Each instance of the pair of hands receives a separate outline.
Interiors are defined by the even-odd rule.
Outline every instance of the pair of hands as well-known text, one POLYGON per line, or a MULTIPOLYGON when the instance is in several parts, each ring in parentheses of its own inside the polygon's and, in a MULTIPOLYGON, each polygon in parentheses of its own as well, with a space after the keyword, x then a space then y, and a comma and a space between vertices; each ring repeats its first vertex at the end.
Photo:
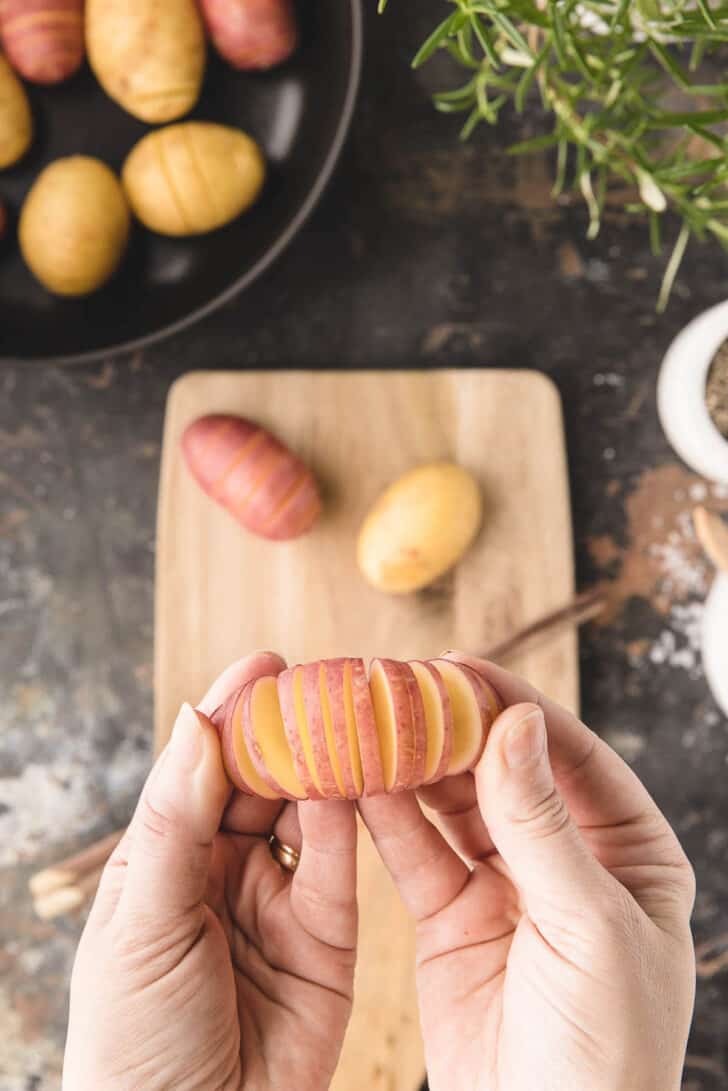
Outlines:
MULTIPOLYGON (((358 809, 417 926, 417 968, 420 1012, 431 1091, 678 1091, 693 1003, 694 961, 689 919, 694 897, 694 873, 666 820, 632 771, 580 721, 514 676, 491 664, 450 653, 484 673, 508 706, 493 726, 478 769, 417 792, 360 800, 358 809), (419 801, 437 813, 439 829, 425 816, 419 801)), ((252 678, 283 669, 277 656, 255 655, 226 670, 199 706, 202 716, 183 705, 169 743, 150 774, 129 829, 103 874, 74 965, 63 1091, 294 1091, 324 1091, 333 1077, 351 1009, 357 933, 355 805, 346 801, 276 803, 232 793, 224 773, 216 731, 207 719, 230 693, 252 678), (271 832, 302 852, 293 876, 274 863, 266 840, 271 832)))

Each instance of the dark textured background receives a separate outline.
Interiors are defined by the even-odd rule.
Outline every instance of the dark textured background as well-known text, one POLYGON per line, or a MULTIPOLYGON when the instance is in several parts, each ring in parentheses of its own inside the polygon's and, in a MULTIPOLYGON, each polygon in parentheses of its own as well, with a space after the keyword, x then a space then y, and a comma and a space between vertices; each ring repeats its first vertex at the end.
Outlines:
POLYGON ((694 1091, 728 1087, 728 878, 724 866, 728 836, 726 723, 707 693, 696 648, 696 628, 710 575, 693 541, 688 515, 693 502, 707 497, 728 508, 728 490, 710 490, 675 461, 659 429, 653 399, 660 357, 676 331, 701 308, 728 296, 728 261, 715 247, 690 249, 666 317, 653 311, 661 265, 650 257, 644 230, 613 214, 597 242, 586 243, 580 206, 552 206, 547 163, 507 160, 504 131, 481 130, 468 147, 457 142, 457 122, 434 114, 427 99, 438 77, 434 67, 412 75, 407 60, 439 16, 441 0, 412 5, 392 0, 385 18, 367 17, 367 55, 360 106, 340 171, 315 216, 271 272, 242 297, 197 328, 141 354, 75 370, 32 366, 0 369, 0 805, 0 1091, 56 1088, 66 1013, 66 984, 81 920, 42 924, 33 918, 24 887, 30 871, 125 821, 148 764, 151 740, 154 526, 160 438, 165 398, 172 379, 191 368, 510 366, 544 369, 563 394, 570 457, 579 584, 608 579, 616 601, 606 621, 583 632, 582 647, 583 714, 634 766, 678 830, 696 866, 699 890, 694 922, 700 970, 697 1010, 684 1086, 694 1091))

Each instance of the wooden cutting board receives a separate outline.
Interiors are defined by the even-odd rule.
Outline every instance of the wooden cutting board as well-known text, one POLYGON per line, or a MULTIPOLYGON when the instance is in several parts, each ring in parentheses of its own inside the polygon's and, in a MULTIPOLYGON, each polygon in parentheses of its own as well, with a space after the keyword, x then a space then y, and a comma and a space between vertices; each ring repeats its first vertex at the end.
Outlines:
MULTIPOLYGON (((409 372, 201 372, 184 375, 172 388, 167 405, 158 512, 155 672, 155 727, 157 747, 163 745, 182 700, 197 700, 220 671, 234 659, 254 649, 276 649, 292 662, 344 655, 426 658, 453 647, 478 651, 572 597, 573 559, 567 470, 560 402, 555 387, 541 373, 492 370, 409 372), (408 597, 385 596, 365 584, 355 564, 355 536, 366 510, 385 485, 414 464, 440 458, 454 459, 478 475, 487 509, 481 536, 457 569, 437 585, 408 597), (193 418, 213 411, 249 416, 274 431, 315 469, 325 491, 325 515, 311 534, 296 542, 273 544, 251 536, 199 490, 179 458, 179 438, 193 418)), ((415 1091, 425 1074, 415 1006, 413 929, 366 835, 360 842, 360 942, 354 1014, 334 1085, 335 1091, 415 1091)), ((556 699, 575 709, 578 703, 577 637, 567 632, 509 663, 556 699)))

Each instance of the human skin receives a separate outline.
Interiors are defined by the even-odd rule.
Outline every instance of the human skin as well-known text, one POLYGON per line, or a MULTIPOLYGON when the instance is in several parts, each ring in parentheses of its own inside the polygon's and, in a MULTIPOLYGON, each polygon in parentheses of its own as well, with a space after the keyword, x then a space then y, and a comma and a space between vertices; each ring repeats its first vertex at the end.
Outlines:
MULTIPOLYGON (((417 970, 430 1091, 678 1091, 692 1009, 695 971, 689 919, 694 896, 694 875, 676 837, 641 783, 617 755, 574 717, 501 668, 450 652, 482 674, 502 697, 507 709, 496 719, 477 769, 413 792, 361 799, 358 808, 417 925, 417 970), (422 814, 420 800, 436 812, 442 833, 422 814)), ((236 1091, 323 1090, 330 1085, 351 1009, 356 933, 354 804, 345 800, 284 803, 231 794, 223 771, 217 733, 208 721, 229 695, 252 678, 284 669, 277 657, 260 654, 231 667, 201 703, 202 716, 183 705, 172 741, 149 778, 129 831, 105 871, 74 965, 63 1091, 236 1091), (271 829, 302 854, 293 878, 271 859, 266 838, 271 829)))
POLYGON ((492 684, 507 706, 493 726, 477 769, 413 793, 360 800, 361 814, 417 925, 417 970, 420 1011, 431 1091, 565 1091, 679 1091, 694 997, 695 965, 689 922, 695 891, 693 871, 674 833, 643 785, 621 759, 582 723, 521 680, 494 665, 454 652, 448 656, 470 665, 492 684), (423 815, 419 800, 436 812, 442 833, 423 815))
POLYGON ((348 801, 290 804, 232 794, 222 764, 218 734, 209 719, 229 695, 252 678, 282 671, 284 662, 268 654, 249 657, 226 671, 200 705, 202 716, 183 705, 170 743, 150 774, 131 824, 105 870, 78 951, 72 979, 69 1026, 63 1077, 63 1091, 229 1091, 291 1087, 312 1091, 329 1086, 351 1010, 357 924, 355 893, 355 810, 348 801), (272 830, 301 848, 301 862, 293 877, 271 859, 267 838, 272 830))

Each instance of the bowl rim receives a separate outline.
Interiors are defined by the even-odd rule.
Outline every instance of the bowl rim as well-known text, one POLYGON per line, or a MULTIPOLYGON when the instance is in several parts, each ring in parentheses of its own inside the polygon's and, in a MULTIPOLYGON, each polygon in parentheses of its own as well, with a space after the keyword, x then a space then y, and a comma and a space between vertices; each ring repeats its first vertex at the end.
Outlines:
POLYGON ((361 0, 349 0, 351 19, 351 60, 348 83, 341 112, 333 139, 315 180, 297 212, 275 241, 246 272, 237 278, 219 294, 180 318, 143 335, 118 343, 78 353, 58 355, 5 356, 0 353, 0 365, 15 366, 27 364, 41 365, 82 365, 141 350, 185 330, 216 311, 240 293, 272 265, 287 247, 314 211, 331 179, 349 133, 360 86, 363 60, 363 16, 361 0))

